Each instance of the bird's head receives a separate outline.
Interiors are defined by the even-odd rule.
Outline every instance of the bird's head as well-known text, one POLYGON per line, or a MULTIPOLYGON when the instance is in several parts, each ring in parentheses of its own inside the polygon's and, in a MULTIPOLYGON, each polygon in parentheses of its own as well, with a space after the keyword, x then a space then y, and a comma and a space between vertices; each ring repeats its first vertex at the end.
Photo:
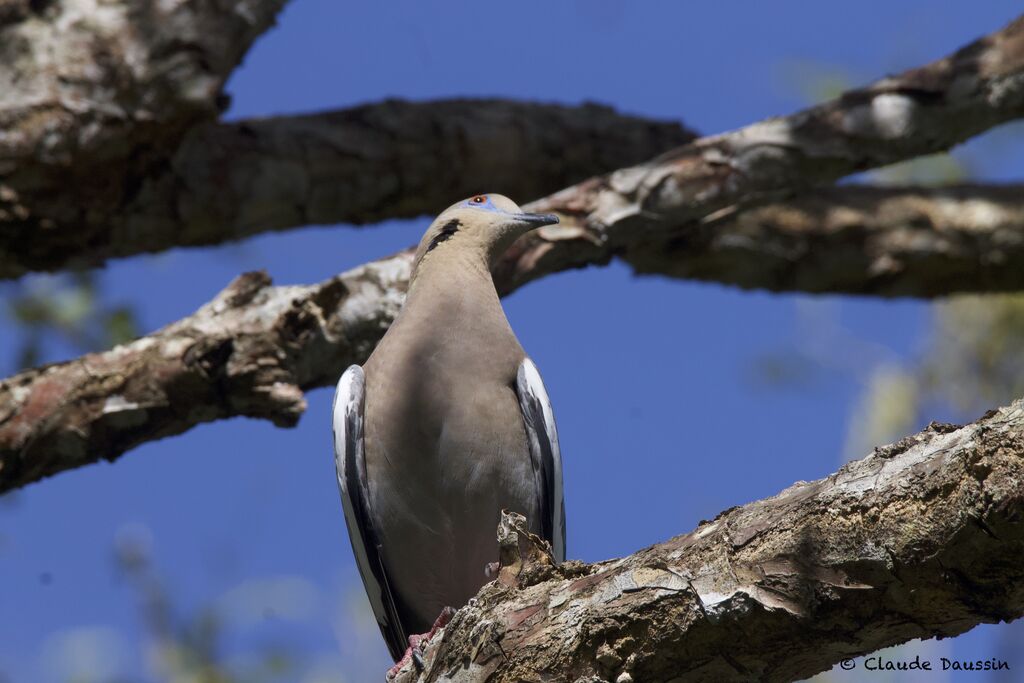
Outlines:
POLYGON ((499 256, 519 237, 533 229, 560 222, 555 214, 539 214, 525 212, 511 199, 499 194, 480 194, 451 205, 435 219, 424 235, 418 248, 415 261, 417 265, 432 253, 449 250, 480 255, 490 263, 499 256))

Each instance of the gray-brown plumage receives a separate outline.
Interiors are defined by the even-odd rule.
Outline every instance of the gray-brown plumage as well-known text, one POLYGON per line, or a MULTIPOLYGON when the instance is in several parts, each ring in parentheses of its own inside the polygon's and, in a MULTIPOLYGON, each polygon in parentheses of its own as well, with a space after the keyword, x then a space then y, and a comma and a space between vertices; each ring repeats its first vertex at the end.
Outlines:
POLYGON ((563 560, 565 546, 560 453, 551 408, 539 376, 509 326, 493 284, 489 265, 518 237, 536 227, 556 222, 555 216, 524 213, 514 202, 500 195, 481 195, 451 206, 434 221, 419 244, 405 306, 363 367, 351 366, 339 381, 334 412, 336 464, 350 538, 373 609, 393 657, 400 658, 409 635, 426 631, 445 606, 463 606, 486 580, 485 567, 497 559, 496 528, 502 508, 524 513, 532 530, 552 543, 556 560, 563 560))

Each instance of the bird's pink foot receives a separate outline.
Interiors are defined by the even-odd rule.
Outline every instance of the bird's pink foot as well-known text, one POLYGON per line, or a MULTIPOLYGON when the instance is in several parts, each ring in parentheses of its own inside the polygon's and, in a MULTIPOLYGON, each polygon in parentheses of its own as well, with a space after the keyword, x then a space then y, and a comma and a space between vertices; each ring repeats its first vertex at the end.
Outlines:
POLYGON ((409 646, 403 656, 386 674, 386 681, 392 681, 411 660, 418 672, 423 670, 424 666, 422 656, 423 648, 438 631, 449 623, 456 611, 451 607, 445 607, 433 624, 431 628, 427 633, 408 636, 409 646))
POLYGON ((387 681, 391 681, 395 679, 400 671, 406 666, 412 658, 413 651, 411 645, 406 651, 402 658, 392 667, 386 672, 385 679, 387 681))

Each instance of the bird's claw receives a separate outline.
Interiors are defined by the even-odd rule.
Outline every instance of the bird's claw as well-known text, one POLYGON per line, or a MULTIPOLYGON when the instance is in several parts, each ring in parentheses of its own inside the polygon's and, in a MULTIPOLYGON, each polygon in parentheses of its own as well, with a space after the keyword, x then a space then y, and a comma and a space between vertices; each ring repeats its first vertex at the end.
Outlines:
POLYGON ((390 682, 396 678, 399 672, 411 661, 418 673, 422 673, 425 668, 423 656, 424 648, 436 632, 448 624, 455 613, 453 607, 445 607, 428 632, 424 634, 409 635, 408 640, 409 646, 403 656, 386 674, 385 680, 390 682))

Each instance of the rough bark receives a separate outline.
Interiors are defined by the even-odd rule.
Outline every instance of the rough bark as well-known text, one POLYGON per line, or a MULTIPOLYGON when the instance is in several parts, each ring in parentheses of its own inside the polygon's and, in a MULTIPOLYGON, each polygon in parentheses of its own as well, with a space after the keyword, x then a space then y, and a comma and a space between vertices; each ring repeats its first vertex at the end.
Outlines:
POLYGON ((179 433, 205 421, 240 415, 269 419, 281 426, 294 425, 306 407, 302 389, 333 383, 347 364, 365 359, 401 307, 410 264, 406 256, 367 265, 315 286, 272 287, 265 273, 242 274, 212 301, 190 316, 137 341, 72 361, 26 371, 0 383, 0 493, 63 470, 115 457, 140 443, 179 433))
MULTIPOLYGON (((472 153, 477 143, 486 150, 537 149, 549 153, 560 142, 529 123, 503 143, 485 140, 503 117, 522 122, 521 112, 504 111, 494 120, 485 113, 469 120, 468 130, 481 132, 481 137, 467 136, 458 123, 446 129, 420 122, 424 110, 391 104, 343 113, 198 128, 172 156, 172 145, 147 142, 130 165, 122 161, 141 141, 101 122, 84 128, 102 143, 96 160, 67 142, 67 134, 43 136, 65 148, 60 165, 12 163, 32 156, 24 143, 0 152, 0 217, 0 245, 15 257, 0 261, 0 277, 11 277, 30 270, 100 263, 106 258, 182 244, 201 244, 314 222, 362 221, 420 213, 438 207, 473 184, 447 175, 400 145, 355 144, 352 131, 387 133, 424 126, 467 172, 492 155, 472 153), (420 184, 436 175, 442 179, 442 188, 420 184), (366 179, 388 168, 379 184, 366 179), (420 205, 410 197, 433 191, 420 205)), ((616 172, 550 198, 551 208, 565 211, 582 230, 575 244, 585 255, 588 242, 609 240, 614 246, 628 230, 679 236, 697 220, 725 207, 737 208, 824 184, 855 171, 945 149, 1001 122, 1021 116, 1024 105, 1024 31, 1019 20, 944 59, 847 94, 825 105, 696 142, 649 163, 616 172)), ((493 181, 511 195, 530 196, 530 189, 498 172, 493 181)), ((606 153, 594 167, 615 163, 626 144, 606 153)), ((18 113, 25 94, 16 90, 7 108, 18 113)), ((567 119, 559 114, 543 123, 559 131, 567 119)), ((177 143, 184 127, 178 124, 167 138, 177 143)), ((423 144, 424 135, 413 135, 399 142, 423 144)), ((607 134, 609 126, 598 116, 593 123, 607 134)), ((666 130, 658 129, 652 142, 657 146, 666 130)), ((592 122, 582 116, 583 130, 592 122)))
MULTIPOLYGON (((17 277, 29 271, 100 265, 107 259, 182 246, 215 244, 263 232, 307 225, 343 222, 359 224, 438 212, 455 198, 496 189, 513 196, 541 196, 587 177, 639 162, 695 137, 681 125, 619 115, 610 108, 591 104, 575 107, 492 100, 449 100, 419 103, 392 101, 318 114, 197 125, 186 134, 168 160, 135 177, 129 188, 120 180, 84 205, 79 193, 50 185, 62 175, 43 177, 30 191, 19 186, 18 195, 25 215, 0 212, 0 278, 17 277), (50 221, 41 231, 39 220, 50 221)), ((80 154, 72 163, 89 166, 89 158, 80 154)))
POLYGON ((66 240, 66 231, 102 221, 117 204, 136 193, 139 180, 167 163, 168 156, 191 126, 217 117, 226 104, 223 84, 256 37, 272 25, 285 0, 244 0, 229 2, 142 2, 86 0, 67 2, 13 0, 0 8, 0 251, 12 250, 23 241, 35 243, 66 240))
MULTIPOLYGON (((699 221, 715 217, 717 212, 730 211, 812 190, 851 173, 946 149, 996 125, 1024 115, 1024 19, 1020 17, 1001 30, 980 39, 945 58, 847 93, 832 101, 786 117, 771 119, 728 133, 700 139, 649 162, 584 182, 534 203, 534 210, 558 212, 564 219, 558 234, 559 256, 584 264, 592 261, 595 248, 619 251, 639 242, 664 243, 666 247, 685 254, 700 237, 699 221)), ((519 243, 526 259, 544 258, 544 249, 555 249, 551 230, 519 243)), ((885 288, 888 278, 882 277, 854 291, 871 292, 885 288)))
MULTIPOLYGON (((410 250, 360 267, 317 285, 274 287, 260 272, 243 275, 197 313, 141 339, 106 352, 27 371, 0 382, 0 493, 49 475, 103 459, 112 460, 141 443, 182 432, 204 422, 241 415, 266 418, 281 426, 295 425, 305 407, 302 390, 332 385, 347 365, 364 361, 401 307, 411 264, 410 250)), ((964 188, 925 191, 851 187, 830 188, 819 196, 783 205, 761 207, 706 228, 708 237, 680 252, 654 249, 636 232, 636 242, 614 251, 607 242, 589 247, 589 263, 606 263, 616 254, 645 270, 680 277, 700 276, 747 286, 814 291, 867 291, 918 295, 1024 287, 1024 215, 1020 187, 964 188)), ((578 248, 558 240, 566 228, 555 226, 547 237, 511 254, 496 267, 498 289, 506 293, 533 279, 582 264, 578 248)))
POLYGON ((820 189, 791 201, 739 212, 727 211, 689 227, 684 234, 646 243, 630 240, 619 255, 639 273, 709 281, 773 291, 832 292, 886 296, 938 297, 963 292, 1002 292, 1024 290, 1024 184, 1000 185, 962 185, 939 188, 891 188, 849 185, 820 189))
POLYGON ((485 587, 427 647, 425 673, 419 677, 410 667, 397 677, 399 683, 415 681, 617 681, 795 681, 828 669, 838 662, 912 639, 955 636, 977 625, 1015 619, 1024 614, 1024 523, 1024 402, 1019 401, 964 427, 938 424, 848 465, 821 481, 797 483, 775 496, 726 511, 693 531, 619 559, 589 565, 571 561, 557 568, 541 562, 524 562, 485 587))
MULTIPOLYGON (((925 224, 913 210, 898 234, 869 221, 780 222, 785 209, 762 209, 765 221, 728 222, 726 213, 749 199, 755 203, 785 187, 801 189, 872 164, 881 164, 944 147, 1024 110, 1024 18, 936 63, 882 81, 810 110, 694 143, 647 164, 595 178, 529 205, 530 210, 556 210, 565 222, 539 230, 515 245, 494 271, 499 289, 504 293, 545 274, 622 257, 648 272, 719 279, 747 286, 816 291, 930 295, 1020 287, 1021 244, 1019 226, 977 219, 978 211, 935 209, 930 215, 969 220, 968 224, 925 224), (778 250, 747 271, 751 230, 778 250)), ((301 389, 332 384, 347 364, 364 360, 395 314, 404 292, 410 257, 408 251, 309 287, 271 287, 261 275, 245 275, 201 311, 154 334, 108 352, 25 372, 0 383, 0 492, 54 473, 120 454, 141 442, 181 432, 202 422, 237 415, 261 416, 283 425, 294 424, 304 407, 301 389)), ((1006 216, 1015 215, 1013 191, 986 190, 986 206, 1002 205, 1006 216)), ((872 211, 880 218, 901 199, 867 188, 883 197, 872 211)), ((950 199, 938 191, 931 204, 949 207, 950 199)), ((822 213, 810 199, 805 214, 822 213)))

